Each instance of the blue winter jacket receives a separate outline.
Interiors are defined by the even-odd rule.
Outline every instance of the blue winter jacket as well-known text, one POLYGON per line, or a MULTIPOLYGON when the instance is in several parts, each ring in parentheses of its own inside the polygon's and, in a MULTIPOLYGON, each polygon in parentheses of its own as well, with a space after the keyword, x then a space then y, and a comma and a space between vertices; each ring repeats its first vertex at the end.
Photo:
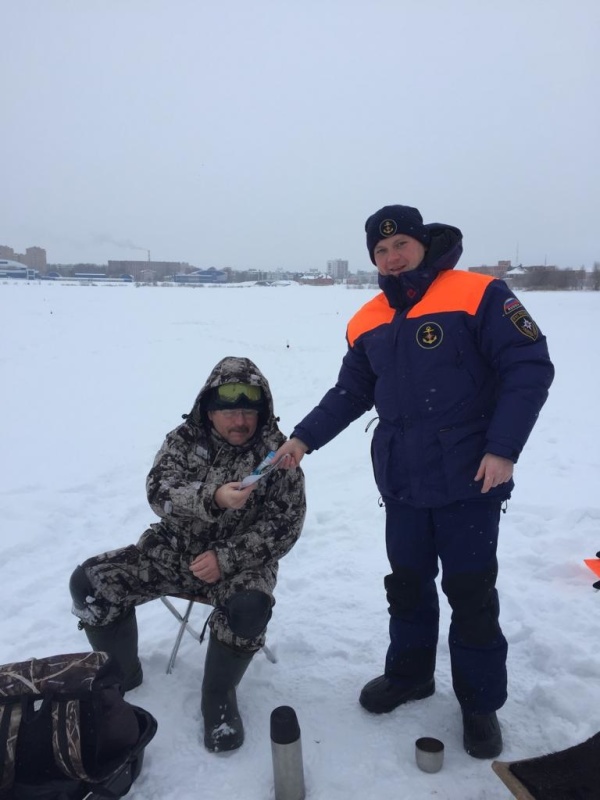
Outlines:
POLYGON ((461 231, 448 225, 432 225, 432 240, 423 263, 415 270, 396 277, 379 276, 380 293, 363 306, 349 322, 347 330, 348 347, 336 384, 292 432, 313 451, 327 443, 374 404, 378 417, 371 448, 375 478, 383 500, 421 507, 440 507, 460 500, 507 499, 513 487, 512 480, 481 495, 482 482, 474 479, 484 453, 496 454, 516 462, 547 397, 554 373, 544 336, 505 282, 477 273, 453 271, 462 251, 461 231))

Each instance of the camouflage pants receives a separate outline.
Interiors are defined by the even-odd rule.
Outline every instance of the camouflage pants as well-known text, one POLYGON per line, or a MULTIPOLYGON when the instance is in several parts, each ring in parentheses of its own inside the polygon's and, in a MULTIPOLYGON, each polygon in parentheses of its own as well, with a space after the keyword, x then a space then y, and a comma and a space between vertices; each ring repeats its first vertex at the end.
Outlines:
POLYGON ((246 570, 212 584, 205 583, 194 576, 188 567, 193 558, 188 549, 183 554, 180 544, 160 531, 160 526, 154 525, 143 534, 137 544, 96 555, 81 564, 95 592, 87 600, 87 612, 73 611, 87 624, 98 626, 107 625, 117 620, 134 607, 168 594, 182 593, 203 596, 215 607, 208 624, 218 640, 230 646, 247 651, 256 651, 265 644, 265 632, 253 639, 241 639, 230 630, 226 614, 220 609, 232 595, 239 591, 252 589, 267 593, 274 605, 273 591, 276 583, 277 567, 272 565, 246 570))

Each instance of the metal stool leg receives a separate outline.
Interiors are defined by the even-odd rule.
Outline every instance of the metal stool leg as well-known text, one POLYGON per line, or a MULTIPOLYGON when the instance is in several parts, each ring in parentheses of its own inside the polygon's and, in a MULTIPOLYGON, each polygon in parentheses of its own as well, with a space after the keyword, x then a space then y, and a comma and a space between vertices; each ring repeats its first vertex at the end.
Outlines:
POLYGON ((264 652, 265 656, 270 662, 274 664, 277 663, 277 659, 273 653, 270 649, 265 643, 262 648, 263 653, 264 652))
POLYGON ((180 625, 173 649, 170 656, 166 671, 167 674, 171 674, 181 642, 183 636, 185 631, 188 626, 188 621, 194 604, 194 600, 190 600, 183 616, 181 616, 168 600, 162 598, 165 603, 180 621, 180 625))
MULTIPOLYGON (((180 624, 174 646, 170 656, 166 671, 168 675, 172 673, 175 662, 182 639, 186 629, 199 643, 201 634, 196 631, 189 623, 190 616, 195 603, 202 603, 203 601, 196 598, 189 599, 188 604, 183 615, 182 615, 166 596, 159 597, 163 603, 176 618, 180 624)), ((273 664, 277 663, 277 658, 266 644, 261 648, 264 653, 265 657, 273 664)), ((179 597, 187 599, 184 595, 176 595, 179 597)))

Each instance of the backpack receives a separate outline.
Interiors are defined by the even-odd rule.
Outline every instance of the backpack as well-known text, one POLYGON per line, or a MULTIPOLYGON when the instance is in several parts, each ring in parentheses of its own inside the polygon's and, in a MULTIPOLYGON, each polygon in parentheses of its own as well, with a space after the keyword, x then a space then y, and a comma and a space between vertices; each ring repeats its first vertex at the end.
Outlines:
POLYGON ((127 702, 122 695, 120 672, 110 657, 101 651, 58 655, 0 666, 0 800, 113 800, 126 794, 141 772, 144 749, 157 732, 157 722, 148 712, 127 702))

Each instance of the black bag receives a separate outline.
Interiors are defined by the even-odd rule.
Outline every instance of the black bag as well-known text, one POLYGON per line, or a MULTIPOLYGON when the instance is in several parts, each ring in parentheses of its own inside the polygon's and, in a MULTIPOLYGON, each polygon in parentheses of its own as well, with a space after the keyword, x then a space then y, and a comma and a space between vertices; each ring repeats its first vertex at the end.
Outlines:
POLYGON ((0 666, 0 800, 103 800, 120 798, 128 792, 142 769, 144 749, 156 733, 157 721, 146 711, 127 702, 122 696, 120 672, 105 652, 87 652, 53 656, 0 666))

